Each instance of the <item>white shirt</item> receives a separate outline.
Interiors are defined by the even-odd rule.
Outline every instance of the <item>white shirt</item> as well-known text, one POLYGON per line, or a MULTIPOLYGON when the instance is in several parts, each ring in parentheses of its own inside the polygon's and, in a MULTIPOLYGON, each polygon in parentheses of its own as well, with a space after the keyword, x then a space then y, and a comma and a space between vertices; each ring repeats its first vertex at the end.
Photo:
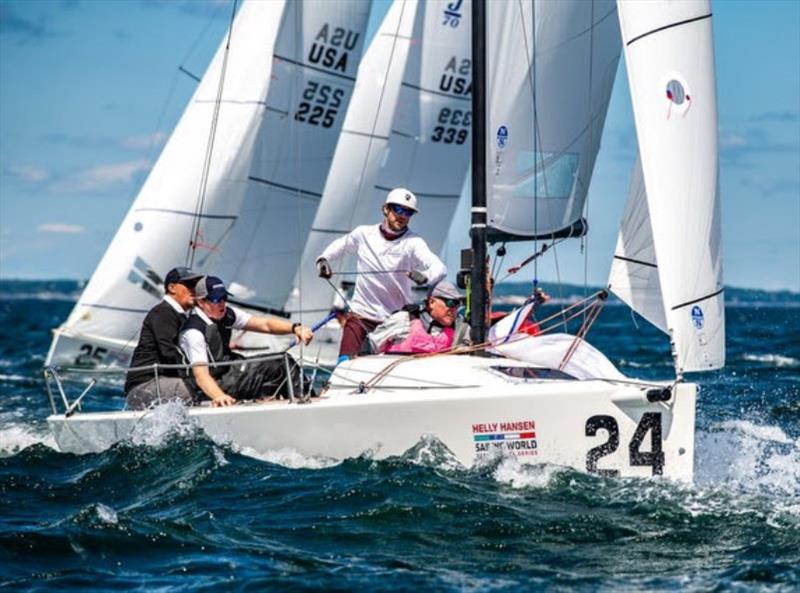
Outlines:
MULTIPOLYGON (((204 333, 196 329, 189 329, 180 333, 179 344, 181 349, 185 354, 190 364, 201 363, 209 364, 208 347, 204 333)), ((233 329, 244 329, 251 316, 250 314, 230 306, 227 307, 235 313, 233 329)), ((195 307, 192 313, 195 313, 208 324, 214 323, 199 307, 195 307)))
POLYGON ((406 273, 416 269, 424 274, 431 285, 443 279, 447 273, 446 266, 428 247, 423 238, 409 230, 401 237, 392 241, 385 239, 378 225, 364 225, 333 241, 319 257, 332 261, 348 254, 357 254, 357 276, 351 310, 362 317, 381 322, 394 312, 413 301, 411 292, 412 282, 406 273))
POLYGON ((183 317, 187 317, 188 315, 187 311, 185 311, 177 301, 169 295, 164 295, 163 300, 167 302, 171 307, 183 317))

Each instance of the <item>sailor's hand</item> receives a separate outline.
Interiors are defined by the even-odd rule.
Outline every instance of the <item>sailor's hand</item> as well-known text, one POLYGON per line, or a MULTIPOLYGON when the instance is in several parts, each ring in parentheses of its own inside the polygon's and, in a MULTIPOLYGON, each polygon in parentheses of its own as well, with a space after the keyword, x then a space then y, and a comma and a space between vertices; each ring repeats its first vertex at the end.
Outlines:
POLYGON ((230 406, 236 403, 236 399, 227 394, 223 394, 217 398, 212 401, 212 407, 225 407, 230 406))
POLYGON ((311 329, 303 325, 299 325, 294 328, 293 332, 297 339, 301 341, 307 345, 311 341, 313 337, 313 333, 311 329))
POLYGON ((321 278, 328 279, 332 278, 332 270, 330 264, 326 258, 320 258, 317 262, 318 273, 321 278))
POLYGON ((550 300, 551 297, 545 292, 541 288, 537 288, 534 293, 534 301, 537 305, 542 304, 550 300))
POLYGON ((415 270, 410 270, 407 274, 412 281, 419 286, 426 284, 428 281, 427 277, 419 271, 415 270))

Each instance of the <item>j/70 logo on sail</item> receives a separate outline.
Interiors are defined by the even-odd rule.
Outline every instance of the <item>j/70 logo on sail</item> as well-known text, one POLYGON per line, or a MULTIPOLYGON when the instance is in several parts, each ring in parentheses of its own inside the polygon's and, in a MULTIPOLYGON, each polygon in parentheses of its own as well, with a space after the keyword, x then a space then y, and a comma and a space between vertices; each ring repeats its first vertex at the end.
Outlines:
POLYGON ((461 7, 463 0, 454 0, 448 4, 444 12, 444 16, 443 25, 448 25, 454 28, 458 27, 462 16, 459 11, 461 7))

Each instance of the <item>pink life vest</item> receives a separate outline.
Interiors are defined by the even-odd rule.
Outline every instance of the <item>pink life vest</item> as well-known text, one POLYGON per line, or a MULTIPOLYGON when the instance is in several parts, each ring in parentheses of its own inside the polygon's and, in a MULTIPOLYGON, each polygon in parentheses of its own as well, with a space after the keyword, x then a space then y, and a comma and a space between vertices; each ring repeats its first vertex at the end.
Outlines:
POLYGON ((454 335, 454 329, 451 327, 445 327, 439 335, 434 336, 426 331, 423 322, 419 319, 415 319, 410 322, 409 335, 402 341, 394 344, 388 342, 380 348, 382 352, 395 353, 427 353, 444 351, 449 350, 452 346, 454 335))

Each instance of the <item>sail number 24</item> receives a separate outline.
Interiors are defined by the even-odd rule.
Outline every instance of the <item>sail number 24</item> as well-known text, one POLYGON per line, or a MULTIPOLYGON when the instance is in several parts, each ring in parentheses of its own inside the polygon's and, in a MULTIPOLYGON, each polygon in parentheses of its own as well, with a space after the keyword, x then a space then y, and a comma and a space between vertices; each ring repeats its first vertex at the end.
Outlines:
MULTIPOLYGON (((662 414, 655 412, 645 412, 638 424, 628 447, 630 466, 650 466, 652 470, 652 475, 663 475, 665 457, 662 447, 662 414), (641 451, 640 447, 649 432, 650 438, 650 451, 641 451)), ((611 476, 618 476, 620 471, 613 469, 598 469, 598 462, 601 458, 613 453, 619 448, 620 440, 619 426, 615 418, 608 415, 596 415, 587 419, 585 427, 585 436, 590 437, 596 436, 599 430, 605 430, 609 436, 606 442, 590 449, 586 456, 586 468, 588 472, 611 476)))

